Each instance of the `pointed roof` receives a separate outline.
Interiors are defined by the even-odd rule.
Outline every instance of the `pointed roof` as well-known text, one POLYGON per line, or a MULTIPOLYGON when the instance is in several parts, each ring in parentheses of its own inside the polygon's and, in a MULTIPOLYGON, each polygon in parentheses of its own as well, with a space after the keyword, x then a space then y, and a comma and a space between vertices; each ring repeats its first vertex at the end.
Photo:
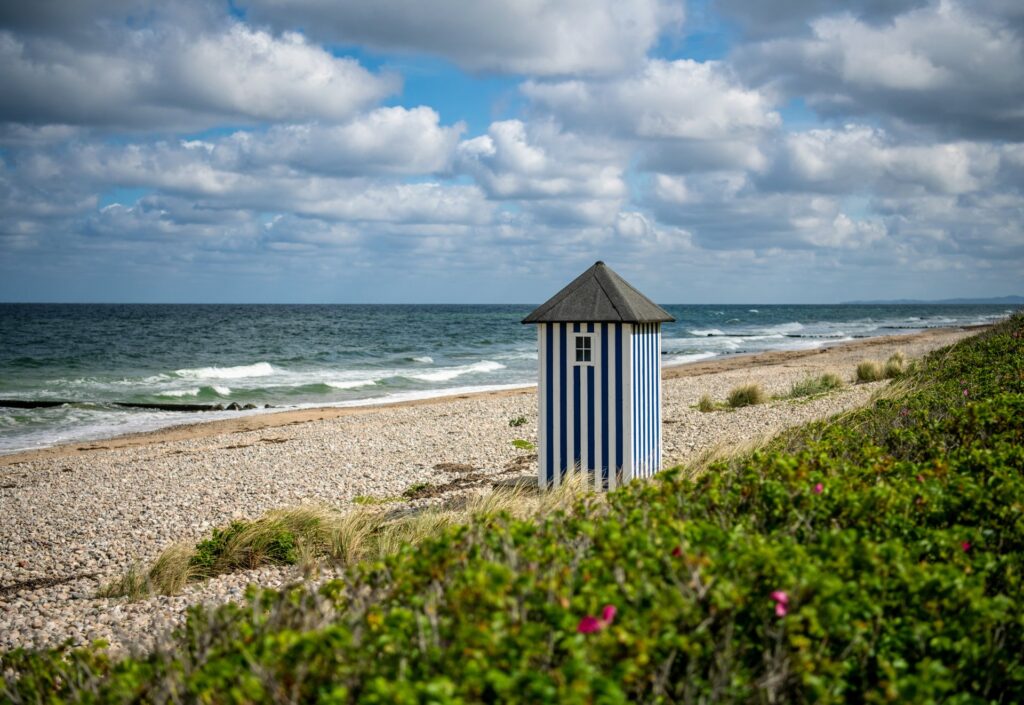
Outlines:
POLYGON ((676 319, 637 290, 601 261, 599 261, 522 320, 523 324, 554 322, 614 322, 637 323, 670 322, 676 319))

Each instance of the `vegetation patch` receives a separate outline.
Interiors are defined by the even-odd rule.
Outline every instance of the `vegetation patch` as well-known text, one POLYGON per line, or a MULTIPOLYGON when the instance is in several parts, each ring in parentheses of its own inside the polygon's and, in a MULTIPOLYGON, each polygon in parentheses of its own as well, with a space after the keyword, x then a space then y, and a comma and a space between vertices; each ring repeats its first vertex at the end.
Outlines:
POLYGON ((697 405, 697 409, 702 412, 710 412, 715 410, 720 407, 713 401, 709 395, 705 394, 700 397, 697 405))
POLYGON ((378 497, 367 495, 357 495, 352 500, 353 503, 357 505, 369 506, 385 504, 402 501, 402 497, 378 497))
POLYGON ((100 647, 5 654, 0 659, 5 680, 0 698, 15 702, 436 702, 595 702, 836 703, 859 702, 1024 703, 1024 318, 1019 316, 924 360, 863 409, 788 432, 754 453, 718 462, 696 480, 679 468, 605 495, 577 498, 569 511, 550 505, 523 519, 498 506, 460 524, 436 515, 420 516, 418 544, 366 540, 395 550, 373 554, 318 590, 252 591, 249 604, 194 610, 172 644, 150 655, 114 660, 100 647))
POLYGON ((727 398, 727 405, 731 408, 738 408, 760 404, 767 401, 767 396, 762 388, 759 384, 748 384, 736 387, 731 390, 727 398))
POLYGON ((870 360, 865 360, 858 363, 856 370, 856 381, 859 383, 866 383, 878 381, 884 379, 884 369, 880 362, 870 360))
POLYGON ((784 398, 795 398, 820 395, 840 389, 844 386, 842 379, 837 375, 833 373, 826 373, 816 377, 811 377, 800 381, 793 384, 784 398))
POLYGON ((895 379, 900 377, 906 372, 906 362, 905 355, 898 351, 890 356, 883 367, 883 374, 886 379, 895 379))
POLYGON ((510 419, 509 424, 510 427, 519 427, 523 426, 527 424, 527 418, 521 415, 510 419))
POLYGON ((473 472, 480 469, 470 464, 462 463, 443 462, 434 465, 433 468, 437 470, 454 473, 464 473, 473 472))

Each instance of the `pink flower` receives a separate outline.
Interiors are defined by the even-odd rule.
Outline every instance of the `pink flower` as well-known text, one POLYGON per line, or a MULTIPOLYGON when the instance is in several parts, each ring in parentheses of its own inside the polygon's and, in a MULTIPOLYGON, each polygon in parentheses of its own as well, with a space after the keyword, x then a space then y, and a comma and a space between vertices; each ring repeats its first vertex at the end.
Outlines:
POLYGON ((594 633, 601 630, 610 625, 616 615, 617 611, 615 605, 608 604, 603 607, 601 618, 590 615, 584 616, 580 621, 577 627, 577 633, 584 634, 594 633))
POLYGON ((923 483, 924 481, 924 477, 920 474, 916 476, 916 478, 919 483, 923 483))
POLYGON ((824 489, 823 483, 819 482, 814 486, 813 490, 814 494, 821 494, 823 491, 823 487, 824 489))
POLYGON ((599 620, 595 616, 587 615, 582 618, 579 623, 577 629, 577 633, 583 634, 587 634, 599 631, 603 626, 599 620))
POLYGON ((969 396, 969 392, 967 388, 963 389, 963 396, 969 396))
POLYGON ((606 626, 610 624, 614 618, 617 612, 617 608, 613 605, 609 604, 605 605, 602 611, 602 620, 606 626))
POLYGON ((964 541, 961 543, 961 547, 964 552, 968 552, 972 549, 972 544, 968 541, 964 541))
POLYGON ((775 601, 775 613, 777 617, 784 617, 788 612, 789 598, 787 593, 783 591, 773 591, 770 595, 771 600, 775 601))

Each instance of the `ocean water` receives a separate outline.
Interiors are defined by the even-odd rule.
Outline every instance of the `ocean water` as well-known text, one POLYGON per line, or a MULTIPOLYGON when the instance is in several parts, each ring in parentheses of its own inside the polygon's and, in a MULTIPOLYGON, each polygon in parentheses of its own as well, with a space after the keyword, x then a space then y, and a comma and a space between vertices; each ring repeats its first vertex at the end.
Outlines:
MULTIPOLYGON (((112 403, 271 404, 275 409, 385 402, 466 391, 526 385, 536 382, 536 335, 534 327, 519 324, 532 305, 140 305, 0 304, 0 399, 70 401, 60 407, 32 409, 0 408, 0 453, 228 417, 268 410, 189 412, 118 408, 112 403)), ((717 356, 774 350, 811 348, 864 337, 914 332, 927 328, 987 323, 1012 313, 1006 306, 964 305, 836 305, 832 306, 730 305, 668 305, 677 321, 662 328, 664 364, 681 364, 717 356)))

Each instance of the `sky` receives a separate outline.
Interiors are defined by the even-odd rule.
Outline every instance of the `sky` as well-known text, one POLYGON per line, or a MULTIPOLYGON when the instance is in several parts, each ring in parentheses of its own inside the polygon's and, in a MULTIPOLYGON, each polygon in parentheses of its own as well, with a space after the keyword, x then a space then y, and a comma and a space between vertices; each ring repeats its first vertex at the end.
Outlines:
POLYGON ((599 258, 661 303, 828 303, 856 299, 982 297, 1024 293, 1024 4, 1017 0, 852 0, 704 0, 686 3, 661 0, 182 0, 0 0, 0 301, 120 302, 477 303, 542 301, 599 258))

